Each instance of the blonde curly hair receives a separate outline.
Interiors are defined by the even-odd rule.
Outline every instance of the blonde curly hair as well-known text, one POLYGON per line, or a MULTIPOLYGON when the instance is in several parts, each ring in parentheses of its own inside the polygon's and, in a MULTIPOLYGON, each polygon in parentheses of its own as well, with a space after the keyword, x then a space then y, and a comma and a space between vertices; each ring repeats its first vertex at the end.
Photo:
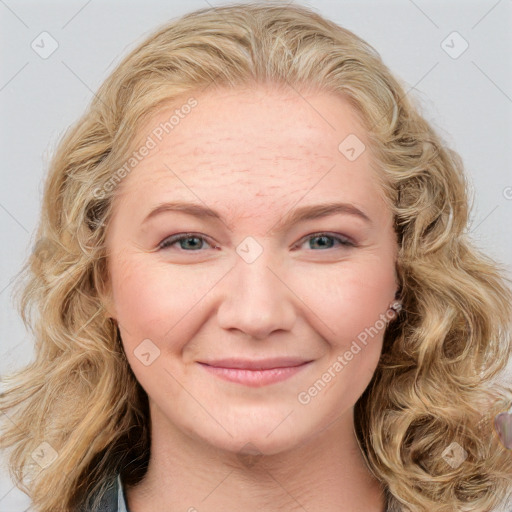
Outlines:
POLYGON ((468 237, 468 187, 460 155, 447 147, 372 47, 359 37, 305 7, 264 2, 201 9, 162 26, 126 56, 100 88, 83 117, 64 135, 49 166, 35 248, 27 262, 17 288, 19 313, 35 338, 35 361, 3 379, 5 388, 0 397, 0 411, 5 412, 0 448, 10 448, 9 469, 15 484, 30 496, 38 512, 72 511, 92 496, 101 495, 108 480, 121 471, 128 485, 142 479, 149 459, 150 433, 148 398, 128 365, 116 324, 105 313, 100 291, 108 280, 105 237, 116 187, 104 187, 129 153, 137 128, 164 104, 185 93, 211 85, 231 88, 270 82, 301 89, 312 87, 344 96, 358 112, 368 133, 373 165, 394 218, 399 247, 397 263, 402 311, 386 330, 381 358, 371 381, 355 407, 356 434, 369 469, 385 487, 392 507, 415 512, 489 511, 511 497, 512 459, 495 434, 492 420, 511 403, 512 389, 498 380, 511 356, 512 291, 503 267, 474 248, 468 237), (468 453, 465 462, 453 469, 441 454, 454 441, 468 453), (43 469, 34 462, 33 452, 42 447, 58 456, 43 469))

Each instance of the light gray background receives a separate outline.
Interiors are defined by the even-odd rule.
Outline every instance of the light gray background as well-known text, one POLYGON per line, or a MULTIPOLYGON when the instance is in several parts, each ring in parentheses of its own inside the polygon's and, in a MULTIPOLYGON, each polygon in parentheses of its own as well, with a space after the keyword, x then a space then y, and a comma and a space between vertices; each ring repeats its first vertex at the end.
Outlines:
MULTIPOLYGON (((11 298, 12 282, 30 251, 39 214, 42 185, 50 155, 67 127, 80 116, 99 86, 123 56, 163 22, 195 9, 223 3, 203 0, 147 0, 136 2, 89 0, 46 1, 0 0, 0 110, 1 127, 0 248, 0 376, 26 363, 32 358, 32 343, 13 307, 11 298), (45 30, 58 42, 58 49, 45 60, 30 47, 33 41, 39 42, 45 30)), ((364 38, 377 49, 388 66, 408 84, 409 94, 419 98, 425 115, 438 129, 448 144, 462 154, 474 191, 471 231, 477 245, 506 266, 512 279, 512 65, 512 0, 496 0, 436 2, 424 0, 370 1, 317 0, 301 2, 364 38), (447 54, 441 44, 455 30, 470 44, 466 51, 456 58, 447 54)), ((19 512, 30 506, 27 496, 14 488, 4 467, 0 477, 0 512, 19 512)), ((456 52, 463 42, 452 37, 445 42, 456 52)))

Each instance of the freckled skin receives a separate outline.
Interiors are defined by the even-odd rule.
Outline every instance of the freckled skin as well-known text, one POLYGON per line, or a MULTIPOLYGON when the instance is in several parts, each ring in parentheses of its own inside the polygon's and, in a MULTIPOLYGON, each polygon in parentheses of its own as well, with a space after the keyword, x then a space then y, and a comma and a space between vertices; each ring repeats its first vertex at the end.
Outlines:
MULTIPOLYGON (((121 183, 107 235, 111 292, 108 311, 118 321, 128 361, 150 400, 152 427, 152 456, 147 476, 140 486, 128 490, 129 507, 137 511, 186 509, 196 504, 199 511, 227 509, 264 510, 269 500, 295 511, 296 499, 308 510, 338 511, 341 500, 349 510, 384 510, 379 486, 366 470, 353 431, 353 406, 368 384, 380 357, 383 329, 306 405, 299 402, 298 393, 307 391, 366 328, 372 327, 393 301, 397 285, 394 266, 397 248, 391 213, 380 198, 367 149, 352 163, 337 149, 341 141, 352 132, 366 144, 365 134, 349 104, 340 97, 324 93, 307 94, 307 102, 293 90, 283 91, 261 86, 237 91, 217 90, 195 95, 198 104, 121 183), (197 362, 233 356, 250 359, 295 355, 314 362, 291 379, 259 388, 224 381, 205 371, 197 362), (296 207, 341 200, 356 205, 372 219, 372 226, 351 215, 335 215, 298 224, 285 232, 270 235, 270 229, 287 213, 296 207), (200 203, 220 212, 225 222, 168 212, 157 216, 143 226, 142 221, 154 206, 173 199, 200 203), (190 232, 211 239, 218 250, 206 241, 154 250, 170 235, 190 232), (246 237, 252 237, 262 247, 263 253, 249 265, 235 250, 246 237), (133 353, 145 338, 157 346, 161 354, 147 367, 133 353), (307 236, 326 231, 358 241, 358 247, 343 246, 328 238, 326 248, 307 236), (249 443, 265 456, 253 467, 244 466, 238 452, 249 443), (235 470, 222 486, 212 492, 235 465, 235 470), (236 492, 243 481, 248 493, 236 492), (211 494, 200 509, 199 498, 211 494), (269 473, 283 484, 278 486, 269 473)), ((138 131, 141 141, 189 97, 150 118, 138 131)))

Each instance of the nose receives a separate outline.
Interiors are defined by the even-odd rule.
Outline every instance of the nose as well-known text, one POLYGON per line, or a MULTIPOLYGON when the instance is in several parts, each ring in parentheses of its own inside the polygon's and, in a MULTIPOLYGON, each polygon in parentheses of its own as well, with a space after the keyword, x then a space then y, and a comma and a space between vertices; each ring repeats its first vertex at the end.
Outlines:
POLYGON ((279 272, 280 268, 262 255, 255 261, 248 263, 241 258, 237 260, 235 266, 223 280, 221 290, 222 300, 217 313, 220 327, 227 330, 238 330, 255 339, 261 340, 267 338, 272 332, 281 330, 289 332, 294 324, 296 316, 292 283, 286 282, 286 272, 279 272))

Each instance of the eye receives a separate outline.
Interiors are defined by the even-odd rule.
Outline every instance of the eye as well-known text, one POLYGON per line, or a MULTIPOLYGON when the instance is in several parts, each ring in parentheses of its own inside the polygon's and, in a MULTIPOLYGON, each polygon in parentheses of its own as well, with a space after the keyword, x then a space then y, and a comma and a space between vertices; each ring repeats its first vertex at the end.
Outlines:
MULTIPOLYGON (((333 240, 337 241, 339 245, 349 247, 354 247, 357 245, 347 238, 341 235, 334 236, 334 234, 326 233, 318 233, 309 235, 300 242, 307 242, 317 239, 316 245, 322 249, 329 249, 333 248, 333 247, 329 240, 333 240)), ((300 243, 296 246, 300 246, 300 243)))
MULTIPOLYGON (((158 249, 165 249, 175 246, 179 241, 181 250, 188 252, 197 252, 203 248, 204 243, 208 243, 212 248, 216 248, 216 245, 209 242, 207 238, 201 235, 194 233, 182 233, 167 237, 159 244, 158 249)), ((338 243, 338 246, 353 247, 357 245, 347 238, 341 235, 336 235, 328 233, 315 233, 304 238, 294 247, 300 247, 301 243, 309 242, 309 241, 317 239, 317 247, 324 250, 327 249, 336 248, 330 240, 338 243)))
POLYGON ((180 241, 180 248, 187 252, 191 252, 196 251, 202 248, 202 242, 207 242, 206 238, 200 235, 193 233, 182 233, 180 234, 172 235, 161 242, 158 247, 160 249, 165 249, 173 246, 180 241))

